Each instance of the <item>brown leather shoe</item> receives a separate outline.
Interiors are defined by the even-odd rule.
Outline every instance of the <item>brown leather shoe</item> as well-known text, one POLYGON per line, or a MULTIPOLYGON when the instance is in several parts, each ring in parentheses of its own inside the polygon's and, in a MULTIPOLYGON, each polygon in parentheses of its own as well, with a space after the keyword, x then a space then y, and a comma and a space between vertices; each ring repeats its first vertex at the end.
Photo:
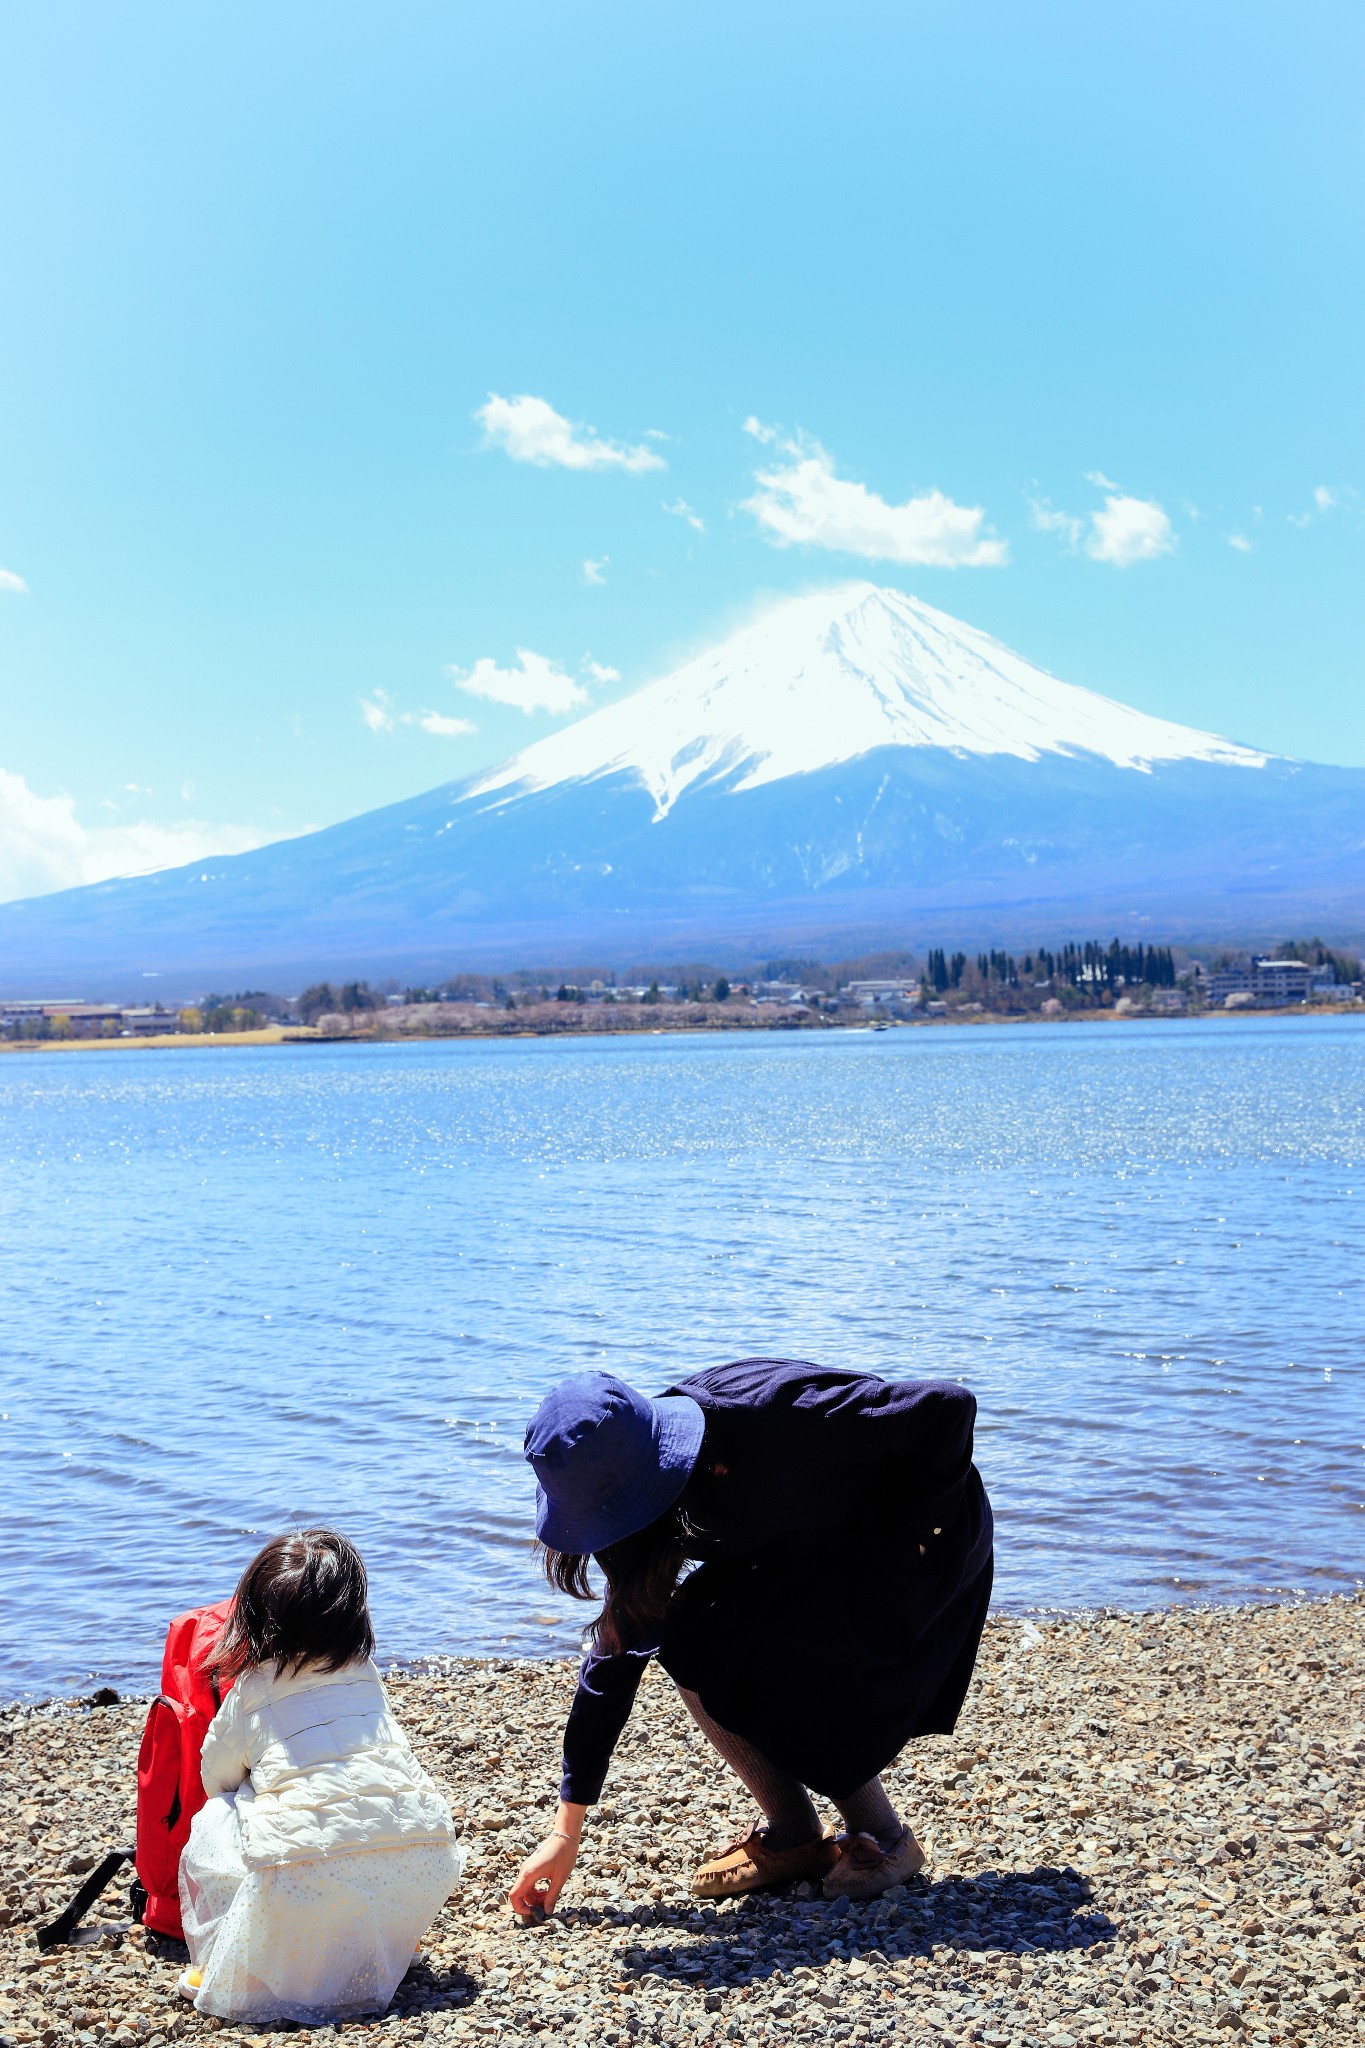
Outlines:
POLYGON ((821 1887, 826 1898, 870 1899, 920 1873, 927 1862, 926 1852, 909 1828, 905 1828, 898 1843, 891 1851, 884 1850, 870 1834, 860 1833, 840 1836, 836 1844, 839 1853, 837 1862, 821 1887))
POLYGON ((691 1883, 692 1896, 710 1899, 734 1897, 760 1889, 808 1880, 819 1881, 835 1866, 840 1852, 831 1827, 821 1836, 787 1850, 768 1849, 761 1825, 756 1824, 744 1837, 735 1840, 695 1871, 691 1883))

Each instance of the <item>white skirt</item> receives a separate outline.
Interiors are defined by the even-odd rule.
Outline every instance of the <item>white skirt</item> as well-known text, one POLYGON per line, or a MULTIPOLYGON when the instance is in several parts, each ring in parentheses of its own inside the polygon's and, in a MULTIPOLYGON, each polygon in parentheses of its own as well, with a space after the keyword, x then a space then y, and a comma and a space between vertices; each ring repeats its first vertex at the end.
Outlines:
POLYGON ((182 1916, 192 1964, 203 1973, 195 2009, 226 2019, 324 2024, 343 2017, 373 2014, 386 2008, 413 1958, 417 1944, 455 1887, 463 1865, 463 1852, 455 1843, 426 1843, 396 1848, 366 1849, 254 1869, 243 1860, 238 1817, 231 1795, 212 1798, 194 1819, 178 1873, 182 1916))

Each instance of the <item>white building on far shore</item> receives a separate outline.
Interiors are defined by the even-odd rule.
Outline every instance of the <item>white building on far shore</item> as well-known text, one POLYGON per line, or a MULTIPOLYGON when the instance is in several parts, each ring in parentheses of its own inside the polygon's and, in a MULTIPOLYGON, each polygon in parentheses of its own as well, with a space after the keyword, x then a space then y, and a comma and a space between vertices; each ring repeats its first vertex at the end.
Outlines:
POLYGON ((1294 959, 1260 958, 1248 965, 1221 968, 1204 976, 1202 982, 1206 1002, 1213 1007, 1225 1006, 1231 997, 1251 998, 1255 1004, 1275 1007, 1307 1002, 1312 994, 1334 991, 1337 985, 1332 965, 1318 966, 1294 959))
POLYGON ((839 989, 838 994, 840 1003, 866 1008, 897 1007, 912 1008, 918 1006, 921 1000, 921 990, 918 982, 911 977, 896 979, 864 979, 852 981, 839 989))

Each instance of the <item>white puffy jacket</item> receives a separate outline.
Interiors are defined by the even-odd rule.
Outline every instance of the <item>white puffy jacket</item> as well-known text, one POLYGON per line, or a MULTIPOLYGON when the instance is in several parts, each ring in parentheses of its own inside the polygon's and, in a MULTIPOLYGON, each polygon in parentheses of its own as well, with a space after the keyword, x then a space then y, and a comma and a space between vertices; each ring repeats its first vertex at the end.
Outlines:
POLYGON ((455 1828, 449 1808, 413 1753, 390 1708, 375 1663, 365 1660, 331 1673, 309 1667, 283 1678, 275 1666, 255 1667, 242 1675, 227 1695, 205 1738, 200 1769, 207 1796, 234 1793, 244 1857, 249 1866, 275 1865, 349 1851, 455 1842, 455 1828))

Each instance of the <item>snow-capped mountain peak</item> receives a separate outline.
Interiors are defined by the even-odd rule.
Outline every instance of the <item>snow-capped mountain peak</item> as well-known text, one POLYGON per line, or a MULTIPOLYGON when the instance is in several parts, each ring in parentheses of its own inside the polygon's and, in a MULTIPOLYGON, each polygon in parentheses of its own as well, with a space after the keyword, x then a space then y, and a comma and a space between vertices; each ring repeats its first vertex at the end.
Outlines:
POLYGON ((1093 756, 1141 773, 1157 762, 1194 761, 1263 768, 1269 756, 1222 738, 1148 715, 1040 670, 989 635, 894 589, 859 582, 785 601, 722 643, 632 694, 547 737, 473 782, 464 801, 499 800, 619 774, 639 778, 663 818, 692 785, 723 780, 734 793, 842 763, 882 747, 937 748, 959 755, 1011 755, 1028 761, 1050 754, 1093 756))

